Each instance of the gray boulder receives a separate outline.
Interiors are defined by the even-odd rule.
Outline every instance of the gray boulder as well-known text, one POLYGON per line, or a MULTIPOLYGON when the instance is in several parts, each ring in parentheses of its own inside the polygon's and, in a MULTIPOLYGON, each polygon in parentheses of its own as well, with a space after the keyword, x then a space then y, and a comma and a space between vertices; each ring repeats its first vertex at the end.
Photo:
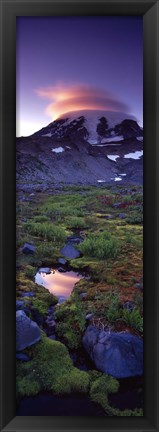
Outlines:
POLYGON ((59 257, 61 258, 58 258, 58 263, 63 265, 67 264, 67 261, 63 258, 59 257))
POLYGON ((16 313, 16 351, 21 351, 30 346, 38 342, 41 338, 41 334, 40 329, 37 324, 37 323, 33 321, 28 317, 27 316, 24 311, 20 310, 19 309, 16 313))
POLYGON ((61 267, 59 267, 58 270, 58 272, 63 273, 65 273, 67 270, 61 267))
POLYGON ((88 313, 86 316, 86 320, 89 321, 91 321, 92 317, 93 319, 94 313, 88 313))
POLYGON ((71 259, 79 258, 81 255, 81 254, 78 250, 73 247, 71 243, 67 243, 60 251, 60 253, 62 253, 66 258, 71 259))
POLYGON ((16 355, 16 359, 21 361, 26 362, 30 361, 32 359, 26 354, 21 352, 17 352, 16 355))
POLYGON ((24 308, 24 301, 18 300, 16 300, 16 310, 20 310, 24 308))
POLYGON ((127 214, 125 213, 121 213, 117 216, 121 219, 123 219, 127 218, 127 214))
POLYGON ((22 252, 25 254, 34 254, 36 249, 36 248, 33 244, 27 243, 25 243, 22 249, 22 252))
POLYGON ((82 237, 74 235, 67 237, 67 239, 70 243, 79 244, 82 242, 83 242, 84 239, 82 237))
POLYGON ((56 340, 56 336, 55 335, 51 335, 50 337, 49 335, 49 339, 54 340, 56 340))
POLYGON ((140 338, 129 333, 120 332, 122 333, 109 332, 103 331, 92 325, 89 325, 84 335, 83 340, 83 344, 85 349, 94 363, 97 369, 107 374, 117 378, 123 378, 135 376, 141 376, 143 373, 143 342, 140 338))
POLYGON ((47 267, 43 267, 39 268, 39 273, 43 273, 50 274, 51 273, 51 269, 47 267))
POLYGON ((25 292, 20 295, 23 297, 34 297, 35 295, 35 293, 34 293, 30 291, 31 292, 25 292))

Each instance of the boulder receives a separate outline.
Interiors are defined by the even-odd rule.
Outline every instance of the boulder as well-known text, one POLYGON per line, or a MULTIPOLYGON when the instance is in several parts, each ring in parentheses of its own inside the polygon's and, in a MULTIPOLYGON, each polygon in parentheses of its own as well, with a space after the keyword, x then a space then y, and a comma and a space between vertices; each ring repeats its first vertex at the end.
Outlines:
POLYGON ((141 283, 137 283, 133 286, 136 288, 142 291, 143 291, 143 284, 141 283))
POLYGON ((52 336, 47 337, 52 340, 56 340, 56 336, 54 335, 50 335, 52 336))
POLYGON ((22 252, 25 254, 34 254, 36 249, 36 248, 33 244, 27 243, 25 243, 22 249, 22 252))
POLYGON ((97 369, 107 374, 117 378, 124 378, 136 376, 141 376, 143 373, 143 343, 142 339, 129 333, 122 332, 118 333, 113 332, 103 331, 92 325, 89 325, 84 335, 83 339, 83 343, 84 347, 91 359, 94 363, 97 369))
POLYGON ((21 361, 26 362, 30 361, 32 359, 26 354, 21 352, 17 352, 19 353, 16 353, 16 359, 21 361))
POLYGON ((35 295, 35 293, 34 293, 30 291, 31 292, 25 292, 20 295, 23 297, 34 297, 35 295))
POLYGON ((61 267, 59 267, 58 270, 60 273, 65 273, 66 271, 67 270, 61 267))
POLYGON ((60 296, 58 299, 58 304, 61 304, 65 302, 67 298, 63 296, 60 296))
POLYGON ((82 237, 73 235, 74 236, 71 236, 67 237, 67 239, 70 243, 79 244, 82 242, 83 242, 83 238, 82 237))
POLYGON ((123 219, 127 218, 127 214, 125 213, 121 213, 117 216, 121 219, 123 219))
POLYGON ((32 321, 29 317, 28 318, 24 311, 20 310, 19 309, 16 313, 16 351, 21 351, 30 346, 38 342, 41 338, 41 332, 39 327, 36 322, 32 321))
POLYGON ((95 313, 88 313, 86 316, 86 320, 89 321, 93 318, 94 314, 95 313))
POLYGON ((51 274, 49 273, 51 273, 51 269, 47 267, 43 267, 39 268, 39 273, 51 274))
POLYGON ((60 251, 60 253, 62 253, 66 258, 71 259, 79 258, 81 255, 81 254, 78 250, 73 247, 71 243, 67 243, 60 251))
POLYGON ((16 310, 20 310, 24 308, 24 301, 18 300, 16 300, 16 310))
POLYGON ((68 264, 67 263, 67 261, 63 258, 59 257, 61 258, 58 258, 58 263, 64 265, 68 264))
POLYGON ((80 298, 82 299, 86 298, 87 293, 85 292, 83 292, 79 294, 80 298))

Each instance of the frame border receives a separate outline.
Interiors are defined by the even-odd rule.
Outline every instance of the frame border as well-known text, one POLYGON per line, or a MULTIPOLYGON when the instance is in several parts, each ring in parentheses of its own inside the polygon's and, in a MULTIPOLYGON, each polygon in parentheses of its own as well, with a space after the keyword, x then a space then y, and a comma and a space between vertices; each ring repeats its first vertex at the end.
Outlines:
POLYGON ((1 413, 1 430, 6 432, 21 431, 80 431, 86 432, 91 431, 129 431, 155 432, 159 431, 159 418, 158 414, 159 396, 159 297, 157 290, 159 279, 159 267, 157 263, 159 256, 159 150, 157 144, 159 137, 159 128, 157 122, 159 118, 159 31, 159 0, 109 0, 95 1, 91 0, 71 1, 33 0, 1 0, 1 90, 2 94, 1 105, 1 140, 0 155, 1 165, 0 169, 1 185, 0 203, 2 208, 0 224, 1 233, 0 254, 1 264, 1 315, 1 368, 1 401, 0 405, 1 413), (112 417, 101 418, 91 417, 49 417, 45 416, 31 417, 15 417, 15 363, 14 359, 15 347, 15 293, 14 289, 15 279, 15 204, 16 200, 15 183, 15 104, 16 98, 15 85, 16 79, 15 64, 16 16, 24 16, 71 15, 142 15, 144 28, 144 166, 144 284, 145 294, 144 299, 145 319, 144 327, 145 399, 145 417, 124 418, 112 417))

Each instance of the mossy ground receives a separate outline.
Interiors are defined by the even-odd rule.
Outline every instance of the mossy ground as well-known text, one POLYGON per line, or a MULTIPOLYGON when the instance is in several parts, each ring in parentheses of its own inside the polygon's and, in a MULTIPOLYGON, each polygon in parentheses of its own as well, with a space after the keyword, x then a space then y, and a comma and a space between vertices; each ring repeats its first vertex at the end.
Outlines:
MULTIPOLYGON (((63 187, 61 191, 56 190, 49 195, 38 193, 32 197, 25 193, 25 200, 17 203, 17 298, 24 300, 31 313, 35 310, 44 318, 49 306, 56 303, 57 299, 45 289, 35 284, 34 277, 38 266, 55 266, 60 255, 60 250, 69 235, 76 234, 82 236, 84 241, 79 246, 83 255, 81 258, 69 261, 69 265, 76 271, 82 272, 86 276, 77 283, 71 296, 64 304, 56 307, 55 316, 57 323, 57 336, 70 350, 79 349, 86 324, 86 313, 93 313, 93 323, 104 328, 111 328, 117 330, 127 330, 141 336, 143 331, 143 295, 141 290, 137 288, 136 284, 142 285, 143 253, 142 204, 142 188, 136 187, 129 189, 116 186, 107 188, 85 187, 63 187), (36 247, 35 255, 23 255, 21 248, 25 242, 33 242, 36 247), (34 297, 21 297, 25 293, 31 291, 35 293, 34 297)), ((35 373, 29 369, 29 375, 25 371, 32 365, 35 370, 45 359, 45 350, 47 355, 54 349, 51 341, 46 342, 46 338, 33 349, 33 360, 27 364, 18 363, 17 369, 19 386, 18 394, 34 394, 45 388, 50 389, 55 392, 60 391, 61 382, 58 363, 52 385, 51 364, 48 360, 47 377, 41 381, 35 378, 35 373), (56 372, 59 379, 59 384, 55 385, 56 372), (32 382, 31 391, 29 382, 32 382)), ((90 392, 93 401, 99 402, 110 415, 120 415, 110 413, 105 396, 103 401, 99 387, 104 388, 105 384, 99 385, 95 384, 90 392)), ((68 380, 64 380, 63 392, 72 391, 73 381, 77 381, 74 375, 81 372, 72 371, 68 380)), ((82 380, 86 381, 86 375, 80 375, 82 380)))
MULTIPOLYGON (((16 383, 17 399, 26 396, 32 396, 38 394, 41 390, 50 391, 57 395, 62 394, 79 393, 90 394, 91 399, 100 405, 111 415, 134 415, 133 411, 120 411, 110 406, 108 400, 108 395, 111 393, 116 393, 119 388, 119 384, 117 380, 99 372, 95 371, 88 372, 82 371, 74 367, 66 347, 60 342, 51 340, 43 334, 40 342, 34 346, 25 350, 25 351, 32 359, 28 362, 24 363, 20 361, 17 361, 17 372, 16 383)), ((139 415, 142 415, 141 410, 139 415)))

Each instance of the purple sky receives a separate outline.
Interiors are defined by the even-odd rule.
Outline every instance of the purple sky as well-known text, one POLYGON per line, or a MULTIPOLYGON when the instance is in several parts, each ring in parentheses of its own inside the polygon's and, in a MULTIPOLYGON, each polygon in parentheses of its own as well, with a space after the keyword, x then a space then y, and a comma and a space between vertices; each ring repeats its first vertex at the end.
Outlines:
POLYGON ((143 122, 143 17, 107 17, 17 17, 17 24, 17 136, 31 134, 49 123, 61 113, 72 109, 101 108, 105 103, 108 110, 112 105, 115 110, 119 108, 123 111, 134 115, 141 126, 143 122))

